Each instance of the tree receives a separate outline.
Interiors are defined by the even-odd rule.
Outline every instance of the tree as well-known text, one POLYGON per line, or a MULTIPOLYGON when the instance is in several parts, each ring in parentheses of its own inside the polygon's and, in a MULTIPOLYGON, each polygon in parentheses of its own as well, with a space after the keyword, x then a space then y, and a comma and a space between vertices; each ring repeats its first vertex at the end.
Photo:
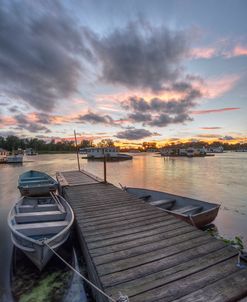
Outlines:
POLYGON ((114 141, 111 139, 104 139, 100 141, 97 145, 99 147, 103 148, 110 147, 114 147, 115 145, 114 146, 114 141))
POLYGON ((83 141, 82 139, 80 146, 78 147, 85 148, 92 147, 93 143, 93 141, 88 140, 84 139, 83 141))
POLYGON ((144 150, 151 149, 156 149, 157 148, 156 143, 157 142, 143 142, 142 147, 143 145, 144 150))

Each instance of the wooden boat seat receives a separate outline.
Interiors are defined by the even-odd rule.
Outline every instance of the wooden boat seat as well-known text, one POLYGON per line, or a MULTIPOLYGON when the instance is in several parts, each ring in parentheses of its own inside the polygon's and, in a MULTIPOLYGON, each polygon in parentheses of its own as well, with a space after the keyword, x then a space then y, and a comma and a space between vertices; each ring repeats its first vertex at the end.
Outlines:
POLYGON ((51 183, 51 181, 46 179, 39 180, 35 180, 31 179, 33 180, 25 180, 21 181, 20 186, 24 186, 26 185, 39 183, 42 184, 47 184, 51 183))
POLYGON ((68 221, 55 221, 53 222, 45 222, 33 223, 19 224, 15 225, 15 229, 21 233, 27 236, 31 236, 42 235, 45 237, 46 234, 57 234, 69 224, 68 221))
POLYGON ((46 180, 46 178, 44 177, 39 177, 41 176, 37 177, 39 176, 35 177, 30 177, 24 178, 20 180, 21 182, 25 181, 40 180, 46 180))
POLYGON ((19 208, 19 212, 22 213, 39 212, 54 211, 58 211, 58 207, 57 204, 43 204, 39 205, 20 205, 19 208))
POLYGON ((152 196, 150 195, 142 195, 144 196, 140 196, 139 199, 141 199, 145 201, 147 200, 152 196))
POLYGON ((61 221, 65 219, 66 215, 66 213, 63 213, 59 211, 42 211, 37 212, 21 213, 18 213, 16 216, 15 214, 15 219, 17 223, 25 223, 40 222, 57 221, 61 221))
POLYGON ((151 202, 150 203, 151 205, 158 206, 168 205, 172 206, 176 201, 176 199, 174 199, 170 198, 172 199, 167 199, 159 200, 151 202))
POLYGON ((189 212, 198 212, 202 210, 204 208, 201 206, 197 206, 190 205, 183 207, 173 210, 173 212, 181 214, 189 214, 189 212))

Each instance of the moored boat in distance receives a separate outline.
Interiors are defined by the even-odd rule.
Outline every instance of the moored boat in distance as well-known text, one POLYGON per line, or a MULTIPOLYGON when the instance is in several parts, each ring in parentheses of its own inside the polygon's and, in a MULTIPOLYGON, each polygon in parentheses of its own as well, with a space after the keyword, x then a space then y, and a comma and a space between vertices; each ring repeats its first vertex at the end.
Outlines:
POLYGON ((86 154, 86 157, 82 157, 89 160, 104 160, 105 157, 107 161, 114 161, 129 160, 133 158, 131 155, 120 153, 119 152, 118 148, 114 147, 101 147, 99 148, 95 147, 92 147, 88 148, 83 148, 79 150, 80 154, 86 154))
POLYGON ((190 158, 195 157, 199 157, 214 156, 214 154, 210 153, 208 153, 205 147, 199 148, 187 147, 189 148, 179 148, 175 147, 171 148, 171 147, 166 148, 168 147, 160 149, 160 155, 166 157, 188 157, 190 158))
POLYGON ((199 228, 201 228, 211 223, 217 216, 220 205, 215 203, 211 203, 190 198, 176 195, 168 193, 140 188, 124 187, 124 190, 131 194, 132 194, 139 198, 148 202, 152 205, 162 209, 162 210, 175 216, 180 219, 185 221, 199 228))
POLYGON ((21 154, 17 154, 15 155, 11 155, 7 156, 6 161, 6 163, 12 164, 19 163, 23 163, 23 155, 21 154))
POLYGON ((55 180, 47 174, 45 173, 33 170, 31 170, 24 173, 19 176, 18 185, 21 195, 26 196, 36 196, 49 195, 50 192, 55 192, 57 188, 57 181, 55 180))
POLYGON ((33 263, 37 266, 39 270, 42 270, 51 258, 53 254, 49 247, 56 250, 67 240, 70 234, 70 230, 74 220, 74 215, 71 208, 64 198, 58 195, 51 193, 51 196, 43 197, 23 197, 11 208, 8 218, 8 224, 11 230, 11 235, 13 243, 16 247, 22 250, 33 263))
POLYGON ((35 152, 36 151, 32 148, 27 148, 25 151, 25 155, 30 156, 34 156, 38 154, 39 153, 35 152))

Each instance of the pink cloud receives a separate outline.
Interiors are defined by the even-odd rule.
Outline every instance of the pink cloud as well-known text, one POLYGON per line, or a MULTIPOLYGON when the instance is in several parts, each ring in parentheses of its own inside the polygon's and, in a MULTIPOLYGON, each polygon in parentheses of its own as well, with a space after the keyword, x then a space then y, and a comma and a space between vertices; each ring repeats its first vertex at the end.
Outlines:
POLYGON ((232 54, 234 55, 232 56, 247 56, 247 46, 243 46, 237 45, 233 50, 232 54))
POLYGON ((210 78, 204 81, 205 82, 198 81, 194 81, 194 87, 200 90, 203 96, 212 99, 218 97, 231 90, 236 84, 240 78, 240 75, 233 74, 231 75, 227 75, 219 77, 210 78))
POLYGON ((203 110, 199 110, 193 111, 190 113, 197 115, 204 114, 217 113, 221 113, 227 111, 239 110, 241 108, 233 107, 228 107, 224 108, 216 109, 203 110))
POLYGON ((210 59, 216 57, 230 58, 234 57, 243 56, 247 56, 247 46, 244 46, 240 44, 233 46, 233 42, 226 40, 222 40, 224 41, 219 41, 215 43, 215 46, 193 48, 190 52, 189 55, 191 59, 210 59))
POLYGON ((196 59, 201 58, 205 59, 209 59, 215 56, 216 54, 216 49, 212 47, 208 47, 206 48, 195 48, 191 50, 190 55, 192 58, 196 59))

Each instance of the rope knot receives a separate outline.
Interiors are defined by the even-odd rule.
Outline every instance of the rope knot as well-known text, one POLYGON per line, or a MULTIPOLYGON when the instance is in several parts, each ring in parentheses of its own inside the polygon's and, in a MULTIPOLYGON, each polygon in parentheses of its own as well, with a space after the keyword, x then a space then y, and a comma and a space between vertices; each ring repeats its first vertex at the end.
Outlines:
POLYGON ((129 299, 127 295, 123 295, 120 291, 119 294, 119 298, 115 301, 118 302, 129 302, 129 299))

